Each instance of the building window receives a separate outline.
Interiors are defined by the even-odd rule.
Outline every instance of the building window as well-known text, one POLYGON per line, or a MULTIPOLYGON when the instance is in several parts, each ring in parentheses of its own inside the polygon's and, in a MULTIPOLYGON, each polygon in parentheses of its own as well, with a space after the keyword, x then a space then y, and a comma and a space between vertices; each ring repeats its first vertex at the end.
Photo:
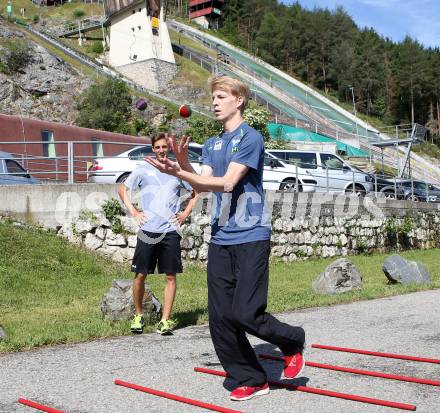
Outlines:
POLYGON ((43 156, 51 158, 55 158, 56 156, 56 151, 54 141, 53 131, 48 131, 42 130, 41 132, 41 136, 43 148, 43 156))
POLYGON ((102 143, 99 139, 95 138, 92 138, 92 148, 93 156, 96 157, 103 157, 104 155, 103 147, 102 143))

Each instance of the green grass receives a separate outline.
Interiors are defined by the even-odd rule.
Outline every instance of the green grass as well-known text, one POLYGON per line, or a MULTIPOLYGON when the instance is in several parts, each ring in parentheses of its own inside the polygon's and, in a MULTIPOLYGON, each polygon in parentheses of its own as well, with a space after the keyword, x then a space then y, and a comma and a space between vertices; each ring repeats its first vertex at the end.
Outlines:
POLYGON ((380 162, 373 162, 375 172, 377 175, 382 174, 385 176, 391 177, 395 177, 398 175, 398 171, 396 168, 390 167, 385 164, 384 164, 382 168, 382 163, 380 162))
POLYGON ((426 156, 430 158, 434 158, 438 160, 440 160, 440 146, 426 141, 419 144, 414 145, 412 148, 413 151, 422 156, 426 156))
POLYGON ((88 56, 93 59, 98 55, 91 50, 93 43, 97 41, 102 42, 102 29, 97 29, 92 31, 86 32, 84 35, 86 39, 82 46, 79 45, 77 36, 66 38, 59 38, 59 41, 76 50, 88 56))
MULTIPOLYGON (((202 68, 197 64, 179 55, 175 55, 176 62, 179 66, 179 70, 177 75, 172 81, 172 85, 178 87, 183 85, 184 86, 201 89, 207 91, 207 83, 209 78, 212 74, 208 71, 202 68)), ((205 95, 201 96, 196 100, 198 104, 210 106, 211 104, 211 98, 209 94, 205 92, 205 95)))
POLYGON ((216 58, 217 56, 216 52, 210 48, 206 47, 195 41, 183 35, 172 29, 169 30, 171 42, 176 44, 180 44, 188 47, 203 54, 216 58))
MULTIPOLYGON (((31 23, 33 16, 38 16, 41 21, 41 19, 62 20, 76 20, 73 13, 77 10, 82 10, 86 14, 81 19, 91 16, 103 15, 103 5, 96 3, 88 4, 79 2, 65 3, 61 6, 38 6, 27 0, 13 0, 13 16, 21 19, 20 8, 26 8, 24 19, 31 23)), ((9 0, 0 0, 0 14, 6 17, 6 6, 9 0)))
MULTIPOLYGON (((111 323, 102 319, 100 309, 101 297, 110 288, 113 278, 132 278, 127 265, 116 264, 93 253, 74 246, 52 233, 38 229, 18 227, 3 221, 0 225, 0 321, 8 336, 6 340, 0 341, 0 353, 30 349, 39 346, 86 341, 91 339, 129 334, 129 322, 111 323)), ((364 289, 360 291, 331 296, 323 296, 312 293, 311 283, 324 268, 331 263, 333 259, 324 259, 287 263, 276 261, 271 263, 271 279, 269 297, 269 311, 279 312, 311 307, 323 306, 401 294, 427 289, 440 288, 440 270, 438 266, 439 249, 420 251, 412 251, 402 254, 407 258, 424 262, 434 279, 430 285, 389 285, 380 268, 386 255, 352 256, 352 260, 364 276, 364 289)), ((205 270, 191 265, 179 276, 174 315, 182 326, 207 322, 207 295, 205 270)), ((157 297, 162 300, 164 281, 161 276, 150 276, 148 281, 157 297)), ((151 332, 155 326, 148 325, 146 331, 151 332)))
POLYGON ((326 306, 363 300, 385 297, 430 289, 440 288, 440 270, 438 266, 438 259, 439 249, 410 251, 399 253, 407 259, 419 261, 425 264, 432 277, 433 281, 430 285, 412 285, 389 284, 382 270, 383 261, 391 254, 378 254, 353 256, 347 257, 356 265, 363 277, 363 289, 338 295, 319 295, 314 293, 311 288, 312 281, 335 259, 316 259, 293 263, 272 263, 270 269, 269 310, 275 312, 305 308, 326 306))
MULTIPOLYGON (((110 288, 112 280, 118 278, 133 278, 128 265, 117 265, 97 255, 74 246, 54 234, 37 229, 28 229, 15 227, 7 223, 0 223, 0 246, 2 253, 0 257, 0 323, 8 334, 8 338, 0 343, 0 352, 15 351, 46 345, 84 341, 100 337, 106 337, 127 334, 129 327, 129 322, 112 323, 101 319, 100 304, 103 294, 110 288)), ((206 322, 206 287, 204 271, 195 267, 189 269, 178 279, 179 287, 175 311, 176 316, 183 325, 197 323, 199 319, 206 322)), ((162 302, 163 277, 151 276, 148 281, 158 297, 162 302)), ((147 330, 152 331, 154 326, 150 325, 147 330)))

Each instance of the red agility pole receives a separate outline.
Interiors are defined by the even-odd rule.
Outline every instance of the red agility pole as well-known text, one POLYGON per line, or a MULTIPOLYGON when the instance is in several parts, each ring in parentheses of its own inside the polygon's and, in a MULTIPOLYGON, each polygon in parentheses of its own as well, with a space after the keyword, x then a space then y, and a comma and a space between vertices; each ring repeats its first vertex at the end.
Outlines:
POLYGON ((196 400, 183 397, 173 394, 153 389, 130 383, 116 379, 114 382, 115 384, 151 394, 157 396, 166 398, 180 402, 196 406, 206 409, 215 411, 223 413, 243 413, 243 412, 218 406, 211 404, 206 403, 196 400))
POLYGON ((48 413, 64 413, 63 411, 52 408, 35 402, 30 400, 25 399, 21 397, 18 400, 19 403, 23 404, 48 413))
MULTIPOLYGON (((414 405, 407 404, 371 398, 355 395, 316 388, 305 386, 299 386, 276 381, 268 381, 269 385, 303 392, 316 394, 349 400, 377 405, 385 406, 405 410, 416 411, 416 406, 414 405)), ((227 373, 220 371, 197 367, 193 369, 198 372, 224 377, 228 377, 227 373)))
MULTIPOLYGON (((413 377, 396 375, 380 372, 366 370, 356 369, 333 365, 318 363, 309 361, 305 363, 306 366, 325 369, 344 372, 367 376, 378 377, 382 378, 416 383, 421 384, 436 386, 440 386, 440 381, 436 381, 422 378, 413 377)), ((280 361, 285 361, 282 357, 268 355, 264 354, 260 354, 259 357, 266 359, 280 361)))
POLYGON ((339 347, 324 345, 316 344, 312 344, 313 348, 323 349, 327 350, 344 352, 375 356, 389 358, 406 360, 429 363, 440 364, 440 359, 435 359, 419 357, 398 354, 386 353, 377 352, 350 348, 339 347))

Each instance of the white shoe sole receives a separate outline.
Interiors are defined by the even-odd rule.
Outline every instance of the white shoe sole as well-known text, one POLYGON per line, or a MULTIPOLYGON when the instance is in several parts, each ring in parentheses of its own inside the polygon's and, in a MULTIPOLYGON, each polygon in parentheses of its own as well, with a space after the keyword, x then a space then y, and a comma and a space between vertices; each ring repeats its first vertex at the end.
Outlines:
POLYGON ((232 396, 230 398, 231 400, 236 401, 245 401, 251 399, 256 396, 260 396, 269 394, 270 390, 269 386, 268 388, 260 390, 246 397, 240 398, 236 398, 232 396))

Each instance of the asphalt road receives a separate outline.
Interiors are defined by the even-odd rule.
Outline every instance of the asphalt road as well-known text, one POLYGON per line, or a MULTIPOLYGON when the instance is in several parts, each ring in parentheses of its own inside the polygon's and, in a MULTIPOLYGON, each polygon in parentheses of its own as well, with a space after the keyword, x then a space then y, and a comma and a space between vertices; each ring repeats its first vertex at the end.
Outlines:
MULTIPOLYGON (((173 336, 165 337, 153 334, 94 341, 82 344, 45 348, 34 351, 0 356, 0 412, 4 413, 37 411, 16 402, 19 397, 24 397, 66 412, 75 413, 98 412, 102 413, 187 412, 208 411, 203 409, 115 385, 113 380, 118 379, 245 412, 302 412, 330 413, 363 412, 391 412, 400 410, 273 387, 269 395, 244 402, 229 401, 230 380, 194 372, 193 367, 198 366, 222 370, 212 346, 207 326, 178 329, 173 336)), ((303 326, 306 330, 308 344, 306 358, 311 361, 436 380, 440 380, 440 364, 431 364, 312 349, 309 345, 316 343, 440 359, 440 290, 435 290, 395 297, 324 308, 317 308, 277 315, 282 321, 303 326)), ((440 412, 440 387, 436 387, 306 367, 303 377, 289 382, 303 385, 415 405, 418 412, 440 412)), ((279 362, 262 360, 271 381, 280 379, 281 367, 279 362)), ((257 352, 275 355, 279 354, 278 349, 253 337, 251 341, 257 352)))

